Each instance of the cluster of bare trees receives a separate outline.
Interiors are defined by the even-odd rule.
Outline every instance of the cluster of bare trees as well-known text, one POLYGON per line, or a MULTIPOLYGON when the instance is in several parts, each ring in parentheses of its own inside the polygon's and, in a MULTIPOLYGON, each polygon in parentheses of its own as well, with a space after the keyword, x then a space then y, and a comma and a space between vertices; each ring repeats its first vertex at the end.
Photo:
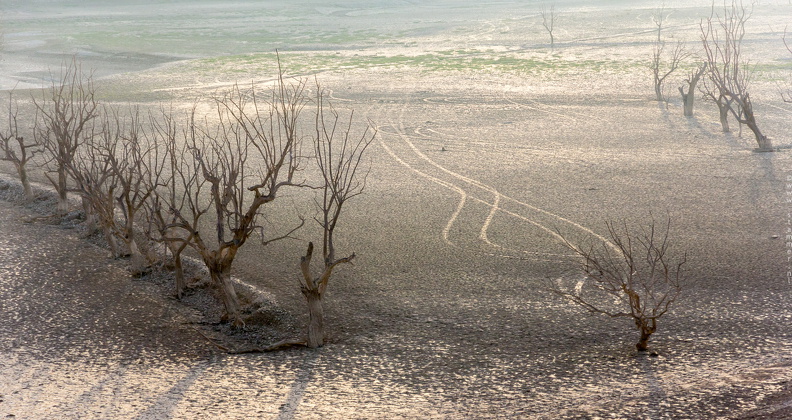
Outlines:
POLYGON ((306 79, 286 79, 281 71, 272 89, 243 88, 236 86, 224 95, 213 99, 208 114, 200 115, 198 105, 183 115, 167 108, 151 111, 99 104, 90 74, 84 74, 76 61, 62 69, 61 78, 33 100, 36 111, 30 142, 21 137, 15 101, 9 100, 9 127, 0 131, 2 158, 13 163, 25 187, 26 196, 32 196, 25 167, 37 153, 46 175, 58 194, 58 215, 70 211, 69 193, 76 193, 81 199, 89 230, 101 230, 114 257, 130 256, 132 274, 143 274, 164 256, 156 252, 158 242, 173 255, 177 296, 181 297, 187 287, 182 267, 182 253, 189 248, 201 259, 221 297, 226 320, 237 326, 244 325, 241 305, 230 273, 239 249, 254 237, 264 244, 289 237, 305 223, 297 216, 286 234, 269 232, 260 219, 285 188, 308 188, 316 192, 317 222, 323 233, 323 272, 318 278, 310 275, 311 243, 300 265, 302 289, 309 305, 311 322, 308 344, 314 348, 324 343, 322 299, 334 267, 353 260, 354 254, 336 260, 333 236, 346 201, 364 192, 366 173, 363 169, 363 155, 376 134, 368 123, 359 130, 350 112, 348 119, 331 106, 320 84, 310 85, 306 79))
MULTIPOLYGON (((694 101, 697 90, 703 97, 717 106, 723 132, 730 132, 729 119, 733 118, 742 126, 748 127, 754 135, 760 150, 772 150, 772 142, 759 128, 750 93, 751 69, 742 52, 742 42, 745 35, 745 25, 751 15, 754 2, 747 8, 741 0, 728 0, 719 8, 713 3, 710 16, 700 21, 701 63, 692 70, 679 88, 683 103, 684 116, 693 116, 694 101)), ((661 35, 665 18, 662 9, 652 17, 657 29, 657 36, 654 42, 652 60, 650 67, 653 73, 655 96, 658 101, 665 101, 663 86, 666 79, 674 72, 679 69, 684 60, 693 55, 685 50, 683 42, 678 41, 670 55, 664 52, 666 44, 661 35)))

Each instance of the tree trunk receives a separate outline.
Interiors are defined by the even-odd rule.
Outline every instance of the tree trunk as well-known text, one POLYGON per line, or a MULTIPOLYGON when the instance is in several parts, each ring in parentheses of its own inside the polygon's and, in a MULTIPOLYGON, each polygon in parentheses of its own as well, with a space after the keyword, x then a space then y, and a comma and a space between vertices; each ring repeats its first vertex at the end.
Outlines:
POLYGON ((697 84, 707 67, 705 65, 698 68, 697 73, 692 74, 688 82, 688 89, 686 94, 681 86, 679 89, 682 96, 684 107, 683 112, 685 117, 692 117, 693 115, 694 104, 696 88, 697 84))
POLYGON ((767 151, 772 150, 772 143, 769 138, 762 133, 759 128, 752 108, 752 104, 749 97, 747 96, 741 101, 743 105, 742 109, 744 118, 741 122, 748 126, 748 127, 754 134, 760 150, 767 151))
POLYGON ((693 101, 692 99, 689 101, 690 94, 685 92, 683 88, 679 87, 678 89, 681 95, 683 103, 683 113, 685 117, 691 117, 693 114, 692 109, 693 111, 693 101))
POLYGON ((20 163, 17 168, 18 174, 20 178, 21 183, 23 187, 25 198, 27 200, 32 200, 34 197, 32 189, 30 184, 25 166, 20 163))
POLYGON ((186 288, 186 282, 184 276, 181 254, 183 247, 175 246, 169 246, 172 252, 174 261, 174 273, 175 279, 176 295, 178 299, 182 299, 184 292, 186 288))
POLYGON ((109 227, 102 226, 102 231, 111 253, 112 258, 118 258, 122 256, 122 254, 119 250, 117 240, 112 231, 109 227))
POLYGON ((308 347, 313 348, 317 348, 324 345, 324 327, 322 294, 317 290, 313 290, 303 287, 302 292, 307 301, 309 314, 308 337, 308 347))
POLYGON ((241 316, 241 306, 231 279, 230 270, 231 263, 225 264, 220 263, 223 267, 218 269, 213 267, 211 273, 212 278, 220 290, 221 297, 226 311, 224 318, 232 323, 233 326, 240 327, 244 325, 241 316))
POLYGON ((652 332, 648 332, 644 330, 641 331, 641 336, 639 341, 636 345, 637 350, 640 351, 647 351, 648 349, 648 342, 652 332))
POLYGON ((656 330, 656 318, 635 318, 635 322, 636 326, 641 332, 641 336, 639 341, 636 345, 637 351, 646 351, 648 348, 648 342, 651 336, 656 330))
POLYGON ((129 246, 131 264, 130 271, 133 276, 139 276, 145 273, 150 266, 148 258, 141 252, 134 238, 130 238, 132 239, 126 240, 128 248, 129 246))
POLYGON ((86 230, 86 236, 89 236, 96 232, 98 228, 97 217, 92 207, 88 198, 83 195, 81 201, 82 199, 82 205, 85 216, 85 221, 84 225, 86 230))
POLYGON ((176 296, 180 299, 182 298, 187 285, 185 280, 181 254, 188 245, 187 239, 178 234, 182 231, 168 227, 162 237, 177 238, 182 238, 184 241, 164 240, 165 244, 172 254, 174 262, 174 272, 176 292, 176 296))
POLYGON ((722 128, 722 132, 726 133, 730 131, 729 122, 728 124, 729 107, 725 104, 720 103, 722 102, 716 102, 718 106, 719 110, 720 121, 722 128))
POLYGON ((67 195, 67 179, 65 169, 59 167, 58 172, 58 186, 57 190, 58 196, 57 211, 59 215, 63 215, 67 213, 69 209, 69 205, 67 195))
POLYGON ((663 95, 662 92, 662 84, 660 80, 656 78, 655 81, 655 87, 654 85, 656 96, 656 101, 660 102, 664 101, 663 95))
POLYGON ((755 123, 751 124, 747 124, 750 129, 751 129, 755 136, 760 150, 765 151, 772 150, 773 146, 772 145, 772 141, 766 136, 762 134, 757 125, 755 123))

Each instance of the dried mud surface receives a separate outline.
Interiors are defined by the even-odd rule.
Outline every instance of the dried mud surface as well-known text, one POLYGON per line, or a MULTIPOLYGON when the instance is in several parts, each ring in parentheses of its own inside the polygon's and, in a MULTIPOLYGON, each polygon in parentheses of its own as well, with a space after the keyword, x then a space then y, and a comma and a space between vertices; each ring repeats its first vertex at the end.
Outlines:
MULTIPOLYGON (((314 75, 331 90, 334 104, 371 120, 377 129, 366 193, 351 203, 338 231, 339 252, 357 252, 356 265, 337 270, 328 291, 326 309, 329 343, 322 349, 246 355, 223 355, 191 327, 198 314, 163 297, 159 286, 126 277, 122 261, 107 261, 104 251, 77 238, 75 229, 19 221, 28 210, 0 201, 0 308, 9 320, 0 326, 0 415, 22 418, 572 418, 709 418, 790 419, 792 363, 792 285, 788 278, 789 181, 792 177, 791 105, 779 100, 777 88, 788 76, 788 54, 770 28, 782 28, 791 14, 786 2, 764 2, 746 38, 761 63, 751 93, 765 130, 779 150, 757 154, 750 136, 721 133, 713 105, 698 102, 695 118, 685 119, 674 95, 668 105, 654 102, 646 60, 651 48, 651 1, 595 7, 569 0, 556 51, 549 52, 534 11, 510 2, 489 3, 486 13, 461 5, 446 14, 413 5, 383 6, 370 16, 386 35, 375 36, 355 26, 364 8, 313 9, 284 38, 294 40, 280 58, 292 74, 314 75), (688 254, 684 295, 673 310, 662 319, 650 345, 658 356, 634 352, 635 332, 630 322, 589 315, 546 292, 547 281, 577 279, 575 259, 549 234, 557 229, 575 239, 605 233, 605 220, 646 221, 650 215, 671 215, 674 245, 688 254), (331 40, 314 26, 326 16, 338 16, 349 40, 331 40), (53 272, 70 282, 54 281, 53 272)), ((227 57, 191 50, 196 58, 138 72, 109 75, 97 83, 106 100, 152 107, 164 102, 183 109, 240 81, 265 89, 273 75, 273 54, 252 52, 230 43, 227 57)), ((299 257, 317 232, 308 228, 298 240, 265 247, 245 245, 234 268, 236 276, 262 291, 280 324, 260 336, 242 337, 260 344, 295 335, 307 320, 297 281, 299 257)), ((666 2, 673 13, 668 35, 695 43, 698 18, 710 3, 666 2)), ((303 192, 293 191, 267 217, 275 223, 290 221, 303 192)))

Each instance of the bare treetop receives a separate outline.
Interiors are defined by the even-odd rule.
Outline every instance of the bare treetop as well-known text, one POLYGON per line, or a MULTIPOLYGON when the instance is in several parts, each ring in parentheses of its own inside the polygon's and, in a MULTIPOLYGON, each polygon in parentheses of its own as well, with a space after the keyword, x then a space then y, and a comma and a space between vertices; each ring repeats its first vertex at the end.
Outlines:
POLYGON ((540 14, 542 18, 542 24, 543 26, 549 34, 551 41, 551 50, 554 49, 554 32, 555 24, 557 20, 558 16, 555 12, 555 5, 553 4, 550 5, 549 10, 543 2, 540 14))

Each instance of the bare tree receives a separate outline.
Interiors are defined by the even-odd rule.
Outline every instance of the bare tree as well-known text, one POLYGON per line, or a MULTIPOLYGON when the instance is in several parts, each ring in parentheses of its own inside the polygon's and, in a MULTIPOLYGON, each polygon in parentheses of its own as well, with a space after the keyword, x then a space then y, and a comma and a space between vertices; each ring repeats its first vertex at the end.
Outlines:
MULTIPOLYGON (((116 258, 126 255, 117 240, 115 225, 115 201, 114 196, 116 185, 115 174, 111 169, 109 155, 114 155, 121 136, 122 127, 118 124, 118 120, 112 120, 112 112, 97 112, 96 117, 91 119, 83 128, 84 140, 77 144, 74 149, 70 152, 68 160, 64 160, 64 172, 77 186, 75 190, 81 197, 86 214, 91 219, 89 224, 98 226, 104 235, 112 256, 116 258)), ((90 226, 89 233, 93 231, 96 227, 90 226)))
POLYGON ((16 103, 13 99, 13 92, 9 92, 8 119, 8 128, 0 131, 0 160, 7 161, 14 165, 23 187, 25 198, 28 200, 34 198, 33 192, 29 180, 26 166, 35 155, 41 151, 40 146, 34 142, 26 142, 20 132, 18 125, 18 110, 16 103))
POLYGON ((185 132, 180 130, 172 112, 162 109, 158 119, 150 113, 150 123, 152 127, 154 141, 161 144, 165 151, 166 169, 160 185, 148 185, 154 187, 153 194, 146 203, 148 227, 146 231, 150 239, 164 244, 171 252, 173 259, 176 296, 181 300, 187 286, 183 271, 182 253, 189 245, 198 228, 201 216, 208 211, 208 207, 200 208, 192 207, 200 204, 200 200, 191 200, 190 197, 202 197, 206 180, 199 176, 199 169, 185 140, 187 136, 185 132), (178 227, 185 224, 189 229, 178 227))
POLYGON ((710 82, 708 97, 717 98, 717 104, 725 106, 726 111, 732 115, 740 124, 745 125, 752 131, 761 150, 772 150, 772 141, 762 133, 758 126, 749 92, 749 87, 751 72, 746 69, 748 63, 742 57, 742 41, 745 34, 745 24, 751 15, 752 11, 745 8, 742 1, 733 0, 729 3, 724 3, 722 15, 718 15, 713 4, 710 17, 700 23, 701 37, 706 56, 708 78, 710 82))
POLYGON ((719 119, 723 133, 727 133, 731 130, 728 117, 729 117, 733 100, 728 96, 723 93, 716 88, 709 77, 700 80, 702 83, 699 89, 704 96, 704 98, 716 104, 719 112, 719 119))
POLYGON ((323 232, 322 250, 323 264, 321 274, 317 276, 312 275, 310 266, 314 247, 312 242, 309 243, 306 254, 301 259, 300 267, 302 273, 301 290, 307 301, 309 314, 308 345, 311 349, 324 345, 324 317, 323 300, 332 272, 338 265, 351 262, 356 257, 354 253, 342 258, 336 258, 334 234, 345 204, 350 199, 361 194, 365 187, 366 174, 358 173, 364 153, 375 137, 376 133, 368 127, 358 137, 353 134, 353 112, 346 124, 342 124, 338 113, 325 99, 323 91, 317 82, 316 112, 314 145, 315 159, 322 176, 321 197, 315 201, 321 215, 315 219, 321 227, 323 232))
POLYGON ((121 127, 116 143, 110 147, 114 148, 102 157, 108 162, 109 170, 113 175, 115 205, 120 211, 119 217, 114 218, 112 226, 114 233, 130 253, 132 273, 136 275, 144 273, 156 258, 145 244, 145 237, 141 235, 136 227, 139 212, 143 210, 149 199, 162 182, 163 172, 168 154, 156 139, 150 137, 144 128, 139 110, 134 107, 126 118, 114 112, 115 124, 121 127))
POLYGON ((548 33, 550 37, 551 43, 551 50, 555 49, 554 48, 554 30, 556 21, 558 17, 554 9, 554 4, 550 4, 549 10, 547 10, 546 6, 543 2, 540 14, 542 18, 542 24, 548 33))
POLYGON ((679 91, 682 97, 683 103, 683 112, 684 116, 689 117, 693 116, 694 103, 697 85, 701 77, 706 70, 706 63, 702 63, 695 71, 690 72, 685 82, 687 85, 687 90, 680 86, 679 91))
POLYGON ((682 267, 686 260, 685 256, 673 263, 668 255, 670 219, 663 230, 658 231, 654 219, 648 227, 634 233, 628 229, 626 222, 618 224, 610 222, 606 224, 612 245, 604 243, 599 247, 592 245, 585 249, 566 241, 567 246, 583 258, 582 269, 586 277, 571 289, 559 283, 554 286, 553 291, 591 312, 603 314, 612 317, 630 317, 641 334, 636 347, 639 351, 647 351, 649 338, 657 330, 657 320, 664 315, 677 300, 681 289, 682 267))
POLYGON ((666 47, 666 41, 662 39, 662 31, 664 23, 667 17, 664 12, 664 7, 652 15, 652 19, 657 29, 657 35, 653 47, 652 63, 650 67, 653 74, 654 86, 657 102, 666 101, 663 91, 665 79, 678 69, 681 63, 690 54, 685 51, 684 45, 682 41, 678 41, 671 52, 671 56, 666 64, 664 59, 666 47))
POLYGON ((41 100, 34 100, 37 110, 36 125, 34 129, 34 141, 43 146, 51 169, 46 175, 58 193, 58 212, 62 214, 68 211, 67 193, 69 189, 67 170, 81 144, 85 143, 89 124, 98 116, 98 104, 95 98, 92 77, 82 73, 81 67, 76 59, 61 69, 61 77, 57 84, 53 81, 51 87, 44 92, 41 100))
MULTIPOLYGON (((226 312, 225 318, 237 326, 243 325, 240 303, 231 278, 231 267, 238 251, 256 231, 264 231, 257 221, 261 207, 273 201, 282 187, 303 185, 293 180, 300 167, 300 135, 298 131, 300 114, 306 102, 304 80, 286 84, 282 71, 267 103, 253 88, 244 91, 236 87, 229 93, 216 101, 217 125, 206 120, 199 126, 193 118, 186 137, 190 157, 195 163, 197 172, 202 179, 191 184, 192 190, 185 191, 186 209, 173 209, 174 222, 166 227, 182 229, 190 239, 189 243, 200 255, 221 295, 226 312), (214 227, 215 240, 205 240, 200 231, 200 219, 211 217, 214 227)), ((291 232, 285 235, 265 240, 262 232, 262 242, 267 243, 290 236, 291 232)))

